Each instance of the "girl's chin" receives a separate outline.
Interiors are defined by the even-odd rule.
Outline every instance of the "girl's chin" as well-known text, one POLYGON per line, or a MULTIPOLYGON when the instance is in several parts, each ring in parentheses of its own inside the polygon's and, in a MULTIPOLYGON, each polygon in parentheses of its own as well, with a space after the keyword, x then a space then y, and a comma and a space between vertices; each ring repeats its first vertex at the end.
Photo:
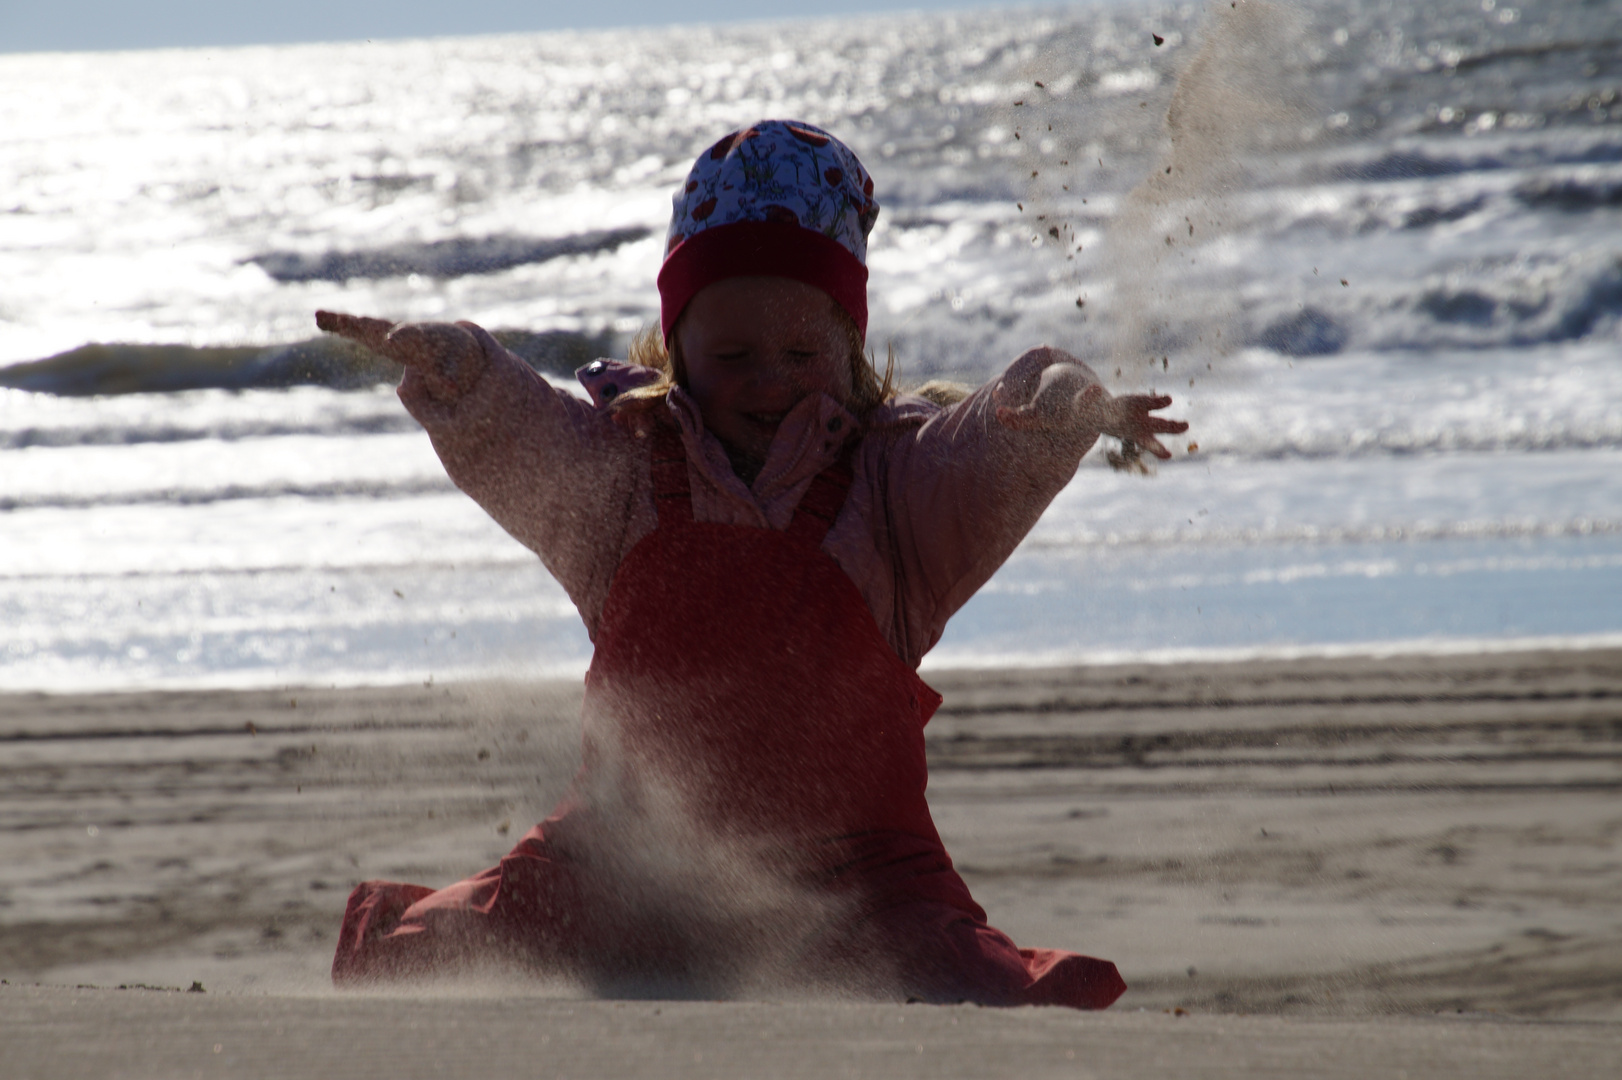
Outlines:
POLYGON ((752 414, 746 414, 739 417, 731 427, 731 440, 739 449, 764 456, 774 439, 783 419, 783 414, 769 417, 752 414))

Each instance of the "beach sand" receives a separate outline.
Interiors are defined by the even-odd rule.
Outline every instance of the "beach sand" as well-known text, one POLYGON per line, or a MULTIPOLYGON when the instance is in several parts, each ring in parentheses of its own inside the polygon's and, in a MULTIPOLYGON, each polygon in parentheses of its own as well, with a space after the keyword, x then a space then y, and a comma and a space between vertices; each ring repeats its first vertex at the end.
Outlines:
POLYGON ((579 684, 438 685, 384 688, 0 696, 0 1036, 11 1076, 320 1075, 320 1062, 358 1055, 348 1074, 438 1075, 449 1061, 547 1062, 540 1075, 1166 1075, 1517 1075, 1614 1075, 1622 1033, 1622 650, 1589 650, 932 673, 947 702, 928 729, 932 807, 948 847, 991 921, 1023 944, 1072 948, 1116 961, 1131 989, 1107 1014, 782 1000, 746 1003, 596 1002, 560 986, 483 983, 389 996, 334 994, 325 977, 346 892, 365 877, 443 884, 493 864, 559 795, 575 768, 579 684))

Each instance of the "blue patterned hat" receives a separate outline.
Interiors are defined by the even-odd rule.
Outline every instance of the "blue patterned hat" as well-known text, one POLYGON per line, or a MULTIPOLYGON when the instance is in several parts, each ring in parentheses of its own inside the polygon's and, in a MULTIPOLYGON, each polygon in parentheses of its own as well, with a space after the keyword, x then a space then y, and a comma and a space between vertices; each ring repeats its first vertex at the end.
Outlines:
POLYGON ((689 300, 710 283, 736 276, 782 276, 822 288, 847 312, 866 335, 866 241, 878 214, 871 177, 850 149, 824 130, 793 120, 767 120, 726 136, 699 157, 674 201, 666 258, 657 280, 661 294, 661 321, 666 340, 689 300))

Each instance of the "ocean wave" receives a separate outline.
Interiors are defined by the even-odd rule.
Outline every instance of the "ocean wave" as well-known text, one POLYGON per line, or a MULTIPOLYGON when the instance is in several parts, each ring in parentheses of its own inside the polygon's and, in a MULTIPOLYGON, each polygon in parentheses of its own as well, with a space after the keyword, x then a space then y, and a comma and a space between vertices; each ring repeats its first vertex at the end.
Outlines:
POLYGON ((246 260, 259 266, 276 281, 287 283, 318 281, 345 282, 353 278, 383 278, 417 274, 442 279, 495 272, 569 256, 605 253, 650 235, 651 230, 642 226, 603 230, 594 230, 556 238, 536 238, 516 236, 461 237, 425 243, 401 243, 370 251, 328 252, 316 254, 282 251, 265 252, 246 260))
POLYGON ((1514 194, 1522 202, 1532 209, 1550 209, 1570 213, 1575 213, 1622 206, 1622 175, 1611 174, 1589 177, 1540 178, 1525 182, 1516 188, 1514 194))
MULTIPOLYGON (((1521 278, 1499 281, 1483 278, 1467 283, 1444 281, 1433 284, 1408 302, 1411 311, 1426 318, 1428 325, 1407 327, 1409 342, 1417 346, 1476 347, 1527 346, 1578 340, 1614 327, 1622 315, 1622 257, 1601 265, 1577 269, 1544 287, 1521 278)), ((1390 329, 1404 329, 1400 322, 1392 321, 1390 329)))
MULTIPOLYGON (((404 556, 394 559, 293 562, 183 568, 162 567, 152 568, 121 567, 112 569, 85 566, 66 577, 57 570, 14 570, 0 566, 0 580, 61 588, 64 580, 80 583, 98 582, 156 582, 166 585, 185 585, 202 579, 221 578, 262 578, 268 575, 316 575, 333 572, 398 574, 404 567, 416 573, 532 572, 540 565, 533 553, 514 544, 510 554, 478 557, 442 558, 404 556)), ((0 637, 8 629, 0 626, 0 637)))
POLYGON ((338 389, 370 387, 399 377, 399 367, 358 346, 339 339, 315 339, 286 346, 265 349, 155 344, 89 344, 42 360, 11 365, 0 370, 0 386, 63 396, 85 396, 138 393, 167 393, 203 389, 283 388, 299 385, 322 385, 338 389))
POLYGON ((1500 220, 1512 218, 1522 209, 1501 176, 1477 182, 1466 179, 1445 183, 1414 183, 1362 190, 1355 197, 1339 200, 1329 209, 1316 204, 1312 190, 1300 191, 1299 204, 1309 207, 1305 212, 1292 214, 1287 206, 1274 205, 1271 226, 1259 213, 1252 225, 1281 234, 1327 235, 1341 242, 1377 243, 1396 234, 1425 230, 1466 220, 1479 215, 1500 220))
POLYGON ((396 404, 390 411, 364 415, 344 415, 305 420, 274 417, 232 418, 217 422, 202 419, 192 424, 159 419, 141 420, 130 423, 89 421, 86 425, 27 426, 9 430, 0 429, 0 450, 19 450, 33 447, 56 448, 91 446, 112 446, 186 442, 206 439, 226 442, 301 435, 342 436, 397 434, 417 431, 420 425, 396 404))
MULTIPOLYGON (((1259 299, 1241 316, 1245 343, 1293 358, 1327 357, 1350 350, 1421 354, 1435 351, 1521 349, 1589 340, 1608 341, 1622 331, 1622 257, 1584 254, 1568 258, 1538 258, 1448 267, 1405 282, 1364 287, 1309 303, 1284 297, 1259 299)), ((1201 331, 1196 315, 1179 319, 1176 312, 1168 312, 1160 335, 1174 348, 1188 348, 1201 331)))
POLYGON ((1285 355, 1299 357, 1323 356, 1338 353, 1350 337, 1348 329, 1337 319, 1317 307, 1307 306, 1296 312, 1276 318, 1253 337, 1253 344, 1285 355))
MULTIPOLYGON (((1451 234, 1458 237, 1472 227, 1525 228, 1529 211, 1542 215, 1607 214, 1622 206, 1622 172, 1613 166, 1508 169, 1503 172, 1367 186, 1355 190, 1306 187, 1274 189, 1270 197, 1256 200, 1245 210, 1243 227, 1296 245, 1315 238, 1368 247, 1397 238, 1393 235, 1464 223, 1451 234)), ((1544 242, 1564 231, 1566 222, 1548 221, 1544 242)), ((1490 269, 1492 263, 1475 255, 1479 265, 1490 269)), ((1602 218, 1594 224, 1596 229, 1609 227, 1602 218)))
POLYGON ((1237 527, 1199 526, 1106 530, 1076 529, 1067 530, 1038 528, 1023 543, 1021 547, 1040 550, 1095 547, 1124 548, 1217 545, 1345 544, 1453 540, 1501 540, 1622 535, 1622 519, 1574 517, 1566 520, 1486 520, 1431 522, 1318 524, 1285 522, 1237 527))
POLYGON ((172 506, 192 506, 239 500, 258 500, 283 498, 332 499, 361 497, 378 500, 445 494, 458 490, 446 476, 404 480, 348 480, 308 483, 290 480, 257 485, 229 484, 211 488, 171 488, 79 494, 57 493, 17 496, 0 495, 0 512, 47 509, 74 510, 153 504, 172 506))
POLYGON ((1544 139, 1503 141, 1479 146, 1458 145, 1462 140, 1448 140, 1452 144, 1445 151, 1419 146, 1370 147, 1360 153, 1365 156, 1339 157, 1328 162, 1307 164, 1301 177, 1308 182, 1389 182, 1436 179, 1470 173, 1536 169, 1542 167, 1612 164, 1622 162, 1622 142, 1608 133, 1595 140, 1561 144, 1544 139))
MULTIPOLYGON (((1341 426, 1279 431, 1267 427, 1265 419, 1247 415, 1240 426, 1220 417, 1202 427, 1200 456, 1207 459, 1231 459, 1256 462, 1360 461, 1446 455, 1493 454, 1548 454, 1566 451, 1588 452, 1622 449, 1622 417, 1577 416, 1553 406, 1543 416, 1514 410, 1506 399, 1500 416, 1451 418, 1442 422, 1423 416, 1397 416, 1378 424, 1357 416, 1341 426)), ((1440 401, 1445 393, 1435 386, 1426 389, 1440 401)))
POLYGON ((1402 228, 1408 229, 1422 228, 1461 220, 1481 210, 1486 202, 1486 196, 1478 194, 1466 197, 1450 204, 1436 205, 1426 205, 1407 212, 1402 219, 1402 228))
POLYGON ((1579 67, 1578 56, 1594 61, 1606 61, 1622 52, 1622 38, 1603 37, 1584 40, 1556 40, 1524 45, 1508 45, 1489 48, 1459 58, 1451 66, 1456 73, 1468 73, 1474 70, 1512 62, 1530 61, 1535 64, 1554 58, 1559 58, 1559 62, 1572 68, 1579 67))
MULTIPOLYGON (((160 344, 89 344, 49 358, 0 367, 0 387, 71 397, 149 393, 172 393, 207 389, 240 390, 320 386, 338 390, 360 390, 399 380, 401 367, 349 341, 334 337, 322 337, 270 348, 197 346, 160 344)), ((496 339, 543 374, 565 376, 599 356, 611 355, 621 343, 612 333, 588 334, 562 330, 542 331, 503 330, 494 332, 496 339)))
MULTIPOLYGON (((1293 214, 1275 202, 1271 227, 1277 231, 1323 230, 1339 238, 1381 239, 1381 234, 1425 229, 1456 223, 1481 215, 1480 220, 1506 223, 1524 219, 1527 210, 1573 215, 1607 211, 1622 205, 1622 173, 1613 166, 1590 165, 1574 167, 1505 168, 1502 173, 1463 174, 1444 181, 1435 178, 1363 189, 1354 197, 1341 200, 1331 209, 1323 209, 1311 189, 1291 189, 1306 212, 1293 214)), ((1259 210, 1248 226, 1266 228, 1270 222, 1259 210)))
POLYGON ((1252 461, 1320 461, 1410 457, 1437 454, 1504 453, 1542 453, 1622 449, 1622 423, 1575 428, 1555 419, 1545 427, 1526 428, 1512 422, 1483 428, 1418 429, 1396 426, 1375 429, 1327 430, 1307 437, 1225 441, 1202 450, 1203 456, 1234 458, 1252 461))

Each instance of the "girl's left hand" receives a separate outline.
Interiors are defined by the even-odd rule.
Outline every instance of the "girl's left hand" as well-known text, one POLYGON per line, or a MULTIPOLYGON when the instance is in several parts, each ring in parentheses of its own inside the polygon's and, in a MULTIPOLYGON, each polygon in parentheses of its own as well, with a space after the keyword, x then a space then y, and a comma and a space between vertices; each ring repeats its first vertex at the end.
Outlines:
POLYGON ((1100 384, 1093 384, 1074 397, 1078 419, 1100 432, 1147 449, 1158 458, 1169 459, 1172 453, 1155 437, 1161 434, 1180 434, 1188 430, 1188 422, 1151 415, 1154 411, 1168 407, 1172 402, 1170 395, 1131 395, 1111 396, 1100 384))
POLYGON ((1180 434, 1188 429, 1188 423, 1150 415, 1171 404, 1172 398, 1162 395, 1110 395, 1083 362, 1061 350, 1044 347, 1028 351, 1009 370, 994 391, 997 421, 1013 430, 1085 433, 1089 440, 1102 433, 1143 446, 1160 459, 1170 459, 1172 453, 1155 438, 1161 434, 1180 434))

